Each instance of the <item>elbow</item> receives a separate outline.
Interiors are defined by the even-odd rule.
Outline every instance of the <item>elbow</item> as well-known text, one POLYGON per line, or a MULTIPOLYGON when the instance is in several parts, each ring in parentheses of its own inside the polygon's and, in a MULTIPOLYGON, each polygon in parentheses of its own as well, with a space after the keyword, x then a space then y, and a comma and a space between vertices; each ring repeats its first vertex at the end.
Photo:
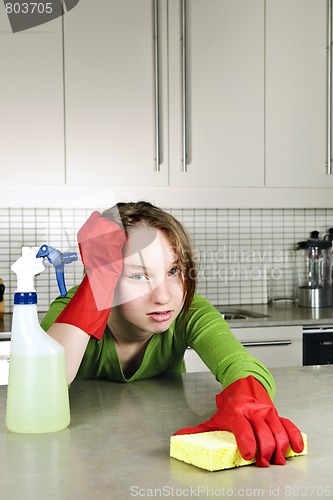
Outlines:
POLYGON ((75 364, 75 366, 68 365, 67 363, 66 367, 67 375, 67 382, 69 386, 73 381, 74 381, 76 377, 78 372, 78 368, 75 364))

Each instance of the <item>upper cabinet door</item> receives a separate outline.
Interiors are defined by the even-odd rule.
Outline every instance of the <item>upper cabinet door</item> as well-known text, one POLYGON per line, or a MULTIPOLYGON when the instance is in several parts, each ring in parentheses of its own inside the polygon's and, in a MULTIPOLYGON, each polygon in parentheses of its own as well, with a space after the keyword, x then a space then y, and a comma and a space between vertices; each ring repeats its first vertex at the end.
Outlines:
POLYGON ((267 0, 266 7, 267 18, 266 53, 267 62, 266 69, 266 183, 268 187, 333 187, 333 175, 327 175, 326 158, 326 148, 327 134, 326 127, 327 113, 326 82, 327 74, 326 69, 327 23, 326 0, 267 0))
POLYGON ((255 187, 264 185, 264 0, 191 0, 186 2, 186 87, 183 91, 182 1, 172 0, 169 4, 169 21, 170 33, 169 37, 170 77, 169 83, 170 93, 170 177, 172 186, 202 186, 225 187, 241 186, 255 187), (187 141, 187 173, 183 172, 184 135, 187 141), (183 121, 184 102, 186 106, 186 122, 183 121))
MULTIPOLYGON (((62 35, 62 21, 61 17, 36 27, 13 33, 3 3, 0 9, 0 51, 1 73, 0 114, 0 147, 1 185, 62 185, 65 181, 64 141, 63 64, 62 35)), ((14 9, 23 8, 24 4, 12 3, 14 9)))
POLYGON ((166 116, 167 112, 167 82, 166 1, 159 1, 158 44, 158 58, 155 57, 154 28, 154 3, 150 0, 80 0, 76 7, 64 16, 66 116, 67 183, 73 185, 132 186, 168 185, 168 157, 166 116), (159 70, 159 134, 156 131, 156 66, 159 70), (160 166, 156 166, 156 149, 160 150, 160 166), (159 135, 159 145, 155 139, 159 135))

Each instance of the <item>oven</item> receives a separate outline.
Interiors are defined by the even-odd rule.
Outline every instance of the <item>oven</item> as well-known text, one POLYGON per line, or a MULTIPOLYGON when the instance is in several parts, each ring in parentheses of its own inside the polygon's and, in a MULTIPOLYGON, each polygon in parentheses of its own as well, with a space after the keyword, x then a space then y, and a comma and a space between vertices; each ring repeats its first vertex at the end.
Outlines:
POLYGON ((324 327, 309 328, 303 327, 303 365, 324 365, 333 364, 333 326, 328 327, 322 326, 324 327))

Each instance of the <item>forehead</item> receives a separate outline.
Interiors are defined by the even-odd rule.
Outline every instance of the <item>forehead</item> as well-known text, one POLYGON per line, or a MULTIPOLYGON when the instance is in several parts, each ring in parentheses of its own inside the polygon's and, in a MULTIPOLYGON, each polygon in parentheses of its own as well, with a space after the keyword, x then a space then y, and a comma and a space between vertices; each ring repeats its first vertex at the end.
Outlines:
POLYGON ((147 260, 163 259, 164 262, 173 262, 178 259, 175 249, 167 236, 163 231, 147 226, 136 226, 127 229, 128 236, 124 251, 124 257, 126 264, 130 263, 137 264, 147 260))

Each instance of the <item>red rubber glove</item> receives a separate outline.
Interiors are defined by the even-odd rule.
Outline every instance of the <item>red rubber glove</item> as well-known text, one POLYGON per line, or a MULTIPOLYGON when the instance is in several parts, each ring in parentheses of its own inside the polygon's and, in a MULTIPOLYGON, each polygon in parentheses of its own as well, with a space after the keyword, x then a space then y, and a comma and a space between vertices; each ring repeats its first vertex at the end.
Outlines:
POLYGON ((95 211, 78 232, 78 242, 82 260, 86 270, 86 274, 76 293, 55 321, 59 323, 66 323, 76 326, 101 341, 111 309, 115 288, 122 271, 122 249, 126 239, 124 231, 118 224, 102 216, 99 212, 95 211))
POLYGON ((234 382, 216 396, 216 403, 218 410, 209 420, 194 427, 190 427, 179 430, 174 434, 191 434, 210 431, 222 430, 231 431, 235 436, 240 453, 245 460, 252 460, 256 454, 256 465, 264 467, 268 467, 271 462, 282 466, 286 463, 285 456, 289 443, 294 452, 299 453, 303 451, 304 445, 300 431, 290 420, 280 417, 267 392, 261 384, 252 375, 234 382))

